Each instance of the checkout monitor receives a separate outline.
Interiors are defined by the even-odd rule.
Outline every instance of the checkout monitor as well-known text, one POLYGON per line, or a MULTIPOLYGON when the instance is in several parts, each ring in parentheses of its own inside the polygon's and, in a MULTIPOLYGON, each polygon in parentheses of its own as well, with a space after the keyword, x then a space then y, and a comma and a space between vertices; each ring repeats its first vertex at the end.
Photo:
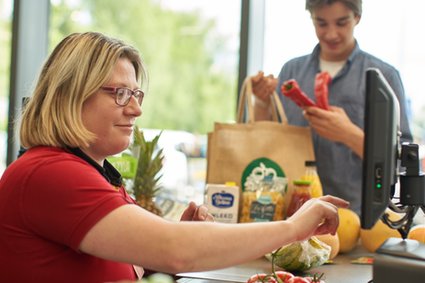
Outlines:
POLYGON ((388 206, 394 190, 394 187, 397 181, 397 168, 399 140, 399 126, 400 122, 399 105, 398 100, 392 89, 378 68, 371 68, 366 71, 366 89, 364 131, 365 131, 364 146, 362 193, 361 227, 365 229, 371 229, 380 218, 388 206))

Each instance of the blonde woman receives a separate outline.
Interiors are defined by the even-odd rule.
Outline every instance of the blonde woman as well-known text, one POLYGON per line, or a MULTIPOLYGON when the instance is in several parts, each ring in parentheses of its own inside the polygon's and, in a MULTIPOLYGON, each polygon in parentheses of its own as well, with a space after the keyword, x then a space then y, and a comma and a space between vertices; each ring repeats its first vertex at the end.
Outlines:
MULTIPOLYGON (((174 273, 222 268, 257 258, 287 243, 305 239, 316 234, 335 233, 338 225, 337 206, 347 207, 348 203, 341 199, 329 196, 307 202, 299 211, 286 221, 249 224, 223 224, 206 221, 193 221, 169 222, 140 208, 125 191, 119 173, 107 162, 106 157, 120 152, 128 147, 136 118, 141 115, 144 93, 140 88, 146 81, 146 72, 137 51, 127 44, 99 33, 88 32, 68 35, 54 50, 43 67, 34 92, 22 116, 20 139, 27 151, 6 169, 0 183, 0 282, 105 282, 136 279, 143 272, 138 266, 161 272, 174 273)), ((204 207, 197 207, 192 203, 181 220, 208 220, 210 216, 204 207)))

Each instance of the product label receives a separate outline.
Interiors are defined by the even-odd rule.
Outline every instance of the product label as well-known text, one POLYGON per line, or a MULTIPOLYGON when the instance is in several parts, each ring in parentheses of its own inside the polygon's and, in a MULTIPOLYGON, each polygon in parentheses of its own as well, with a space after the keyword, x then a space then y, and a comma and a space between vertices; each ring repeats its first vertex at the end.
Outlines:
POLYGON ((254 201, 251 205, 250 214, 250 218, 255 220, 256 222, 271 221, 272 221, 274 216, 275 210, 275 204, 273 204, 271 198, 269 197, 261 197, 256 201, 254 201))
POLYGON ((228 208, 233 206, 234 202, 234 197, 232 194, 228 193, 222 193, 214 193, 212 196, 212 205, 219 208, 228 208))
POLYGON ((282 169, 277 163, 272 160, 268 158, 263 157, 254 160, 250 162, 243 172, 241 181, 242 191, 245 191, 247 187, 251 187, 253 183, 257 183, 263 180, 274 180, 278 177, 287 177, 282 169))

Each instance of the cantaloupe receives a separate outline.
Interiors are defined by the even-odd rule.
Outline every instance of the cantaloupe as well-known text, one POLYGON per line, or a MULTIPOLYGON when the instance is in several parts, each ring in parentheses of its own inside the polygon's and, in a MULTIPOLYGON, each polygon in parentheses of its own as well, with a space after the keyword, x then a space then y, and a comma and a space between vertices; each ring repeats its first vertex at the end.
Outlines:
POLYGON ((412 228, 411 229, 408 235, 408 238, 411 239, 416 240, 422 243, 425 243, 425 224, 420 224, 422 225, 417 225, 412 228))
MULTIPOLYGON (((370 252, 375 252, 377 248, 379 248, 388 238, 392 237, 397 238, 402 238, 398 231, 387 226, 382 220, 378 220, 376 224, 370 229, 360 229, 360 236, 361 242, 364 248, 370 252)), ((385 213, 388 213, 391 220, 395 221, 400 219, 402 217, 396 213, 391 210, 387 209, 385 213)))
POLYGON ((339 239, 339 253, 347 253, 355 248, 358 242, 360 235, 360 219, 358 215, 353 211, 347 208, 338 208, 339 221, 339 225, 337 230, 337 234, 339 239))
POLYGON ((331 234, 327 234, 323 235, 316 235, 316 239, 317 237, 318 239, 331 247, 331 252, 329 258, 330 259, 331 259, 335 258, 338 254, 340 250, 340 242, 338 236, 338 234, 333 235, 331 234))
POLYGON ((288 271, 305 271, 311 268, 319 266, 325 263, 330 257, 331 247, 318 239, 318 238, 314 236, 309 239, 305 241, 294 242, 284 246, 272 253, 266 254, 265 256, 268 260, 273 261, 275 265, 284 269, 288 271))

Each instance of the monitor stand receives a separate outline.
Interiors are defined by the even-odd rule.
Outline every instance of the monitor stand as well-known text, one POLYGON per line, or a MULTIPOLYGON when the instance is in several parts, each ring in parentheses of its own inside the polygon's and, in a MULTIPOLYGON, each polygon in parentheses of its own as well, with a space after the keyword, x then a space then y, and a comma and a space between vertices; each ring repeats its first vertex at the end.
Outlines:
POLYGON ((373 267, 373 283, 388 283, 411 282, 424 282, 425 274, 425 245, 415 240, 393 238, 389 238, 376 252, 373 267))

